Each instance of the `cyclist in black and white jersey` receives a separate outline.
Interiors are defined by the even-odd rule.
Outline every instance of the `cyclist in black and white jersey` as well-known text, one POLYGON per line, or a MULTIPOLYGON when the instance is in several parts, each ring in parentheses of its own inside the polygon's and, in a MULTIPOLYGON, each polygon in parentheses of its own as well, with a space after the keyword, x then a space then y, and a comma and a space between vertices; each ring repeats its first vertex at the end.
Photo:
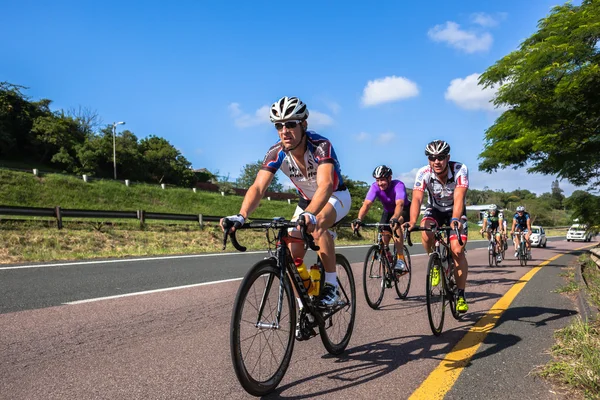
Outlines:
MULTIPOLYGON (((339 163, 331 142, 326 138, 307 130, 308 124, 307 120, 309 113, 305 104, 296 97, 284 97, 271 105, 270 118, 274 124, 280 140, 267 151, 261 168, 253 184, 247 191, 238 214, 226 217, 229 221, 243 223, 258 206, 276 172, 280 170, 289 177, 298 190, 300 199, 292 220, 303 218, 307 225, 307 231, 312 234, 320 248, 318 253, 325 269, 325 277, 320 299, 321 305, 330 306, 337 302, 338 297, 335 249, 333 238, 327 230, 348 214, 351 206, 351 196, 343 181, 339 163)), ((306 251, 302 243, 291 243, 290 248, 293 258, 304 258, 306 251)), ((301 237, 298 231, 292 231, 292 236, 301 237)))
MULTIPOLYGON (((450 160, 450 147, 448 143, 442 140, 436 140, 431 142, 425 147, 425 154, 429 160, 429 164, 418 170, 413 190, 409 225, 410 229, 415 226, 418 218, 425 191, 427 191, 429 199, 421 221, 421 226, 440 226, 445 225, 454 227, 458 225, 463 245, 459 244, 455 233, 450 235, 451 252, 456 266, 456 278, 459 295, 456 307, 457 311, 463 313, 467 311, 468 306, 464 296, 468 270, 468 265, 464 250, 467 239, 466 194, 469 184, 467 167, 461 163, 450 160)), ((431 232, 422 231, 422 242, 427 253, 431 253, 435 243, 434 237, 431 232)), ((438 286, 440 279, 440 271, 434 269, 432 275, 432 286, 438 286)))

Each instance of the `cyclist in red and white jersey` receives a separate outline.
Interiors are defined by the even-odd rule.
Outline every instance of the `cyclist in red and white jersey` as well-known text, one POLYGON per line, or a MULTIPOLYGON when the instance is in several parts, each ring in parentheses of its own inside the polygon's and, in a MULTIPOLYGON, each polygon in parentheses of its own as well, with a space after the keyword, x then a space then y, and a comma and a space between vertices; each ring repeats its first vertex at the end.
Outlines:
MULTIPOLYGON (((330 141, 314 132, 307 130, 308 124, 307 120, 309 113, 305 104, 296 97, 284 97, 271 105, 270 118, 279 134, 279 141, 267 151, 261 168, 253 184, 247 191, 238 214, 223 218, 233 222, 239 222, 243 224, 248 217, 258 206, 278 169, 290 178, 298 191, 300 199, 292 220, 303 218, 307 225, 307 231, 312 234, 320 248, 318 253, 325 269, 325 282, 321 291, 320 303, 325 306, 334 305, 338 299, 337 277, 334 240, 327 230, 348 214, 351 206, 351 196, 343 181, 339 163, 336 154, 330 141)), ((290 248, 293 258, 304 258, 306 251, 302 243, 291 243, 290 248)), ((293 231, 292 236, 300 237, 299 232, 293 231)))
MULTIPOLYGON (((468 265, 464 250, 467 239, 466 194, 469 184, 467 167, 460 162, 450 161, 450 147, 448 143, 442 140, 436 140, 429 143, 425 149, 425 154, 429 160, 429 164, 418 170, 413 190, 409 227, 414 227, 418 218, 425 191, 427 191, 429 199, 421 221, 421 226, 440 226, 445 225, 454 227, 458 225, 462 240, 464 244, 460 245, 455 234, 450 235, 450 241, 452 256, 457 267, 455 271, 459 297, 456 306, 457 311, 463 313, 469 310, 465 297, 465 291, 468 269, 468 265)), ((431 253, 435 243, 433 233, 422 231, 422 242, 427 253, 431 253)), ((438 286, 440 279, 440 271, 434 269, 432 273, 432 286, 438 286)))

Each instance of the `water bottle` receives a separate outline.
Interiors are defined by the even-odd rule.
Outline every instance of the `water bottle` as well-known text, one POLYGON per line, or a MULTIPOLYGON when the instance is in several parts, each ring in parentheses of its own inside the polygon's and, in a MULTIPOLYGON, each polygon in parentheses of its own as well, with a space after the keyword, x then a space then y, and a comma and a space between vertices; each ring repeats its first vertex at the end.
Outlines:
POLYGON ((304 262, 302 258, 296 258, 294 261, 296 267, 306 289, 308 289, 310 285, 311 281, 309 271, 308 271, 304 262))
POLYGON ((318 296, 320 291, 320 285, 321 275, 319 265, 315 264, 311 266, 309 273, 311 282, 311 286, 309 290, 309 295, 314 296, 318 296))

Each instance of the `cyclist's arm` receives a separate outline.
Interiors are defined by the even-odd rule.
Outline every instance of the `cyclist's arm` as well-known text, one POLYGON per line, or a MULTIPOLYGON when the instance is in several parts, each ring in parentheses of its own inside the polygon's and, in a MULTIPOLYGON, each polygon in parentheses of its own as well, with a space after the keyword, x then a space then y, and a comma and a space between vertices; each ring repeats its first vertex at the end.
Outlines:
POLYGON ((529 234, 531 231, 531 218, 527 218, 527 227, 529 234))
POLYGON ((454 202, 453 209, 452 218, 456 218, 460 220, 460 219, 463 214, 465 202, 466 193, 468 188, 466 187, 456 187, 454 191, 454 202))
POLYGON ((515 233, 514 232, 516 225, 516 220, 513 216, 512 226, 511 229, 511 233, 515 233))
POLYGON ((404 203, 403 199, 398 199, 400 200, 396 200, 395 207, 395 209, 392 217, 390 218, 394 218, 398 220, 401 216, 403 211, 404 203))
POLYGON ((410 213, 410 221, 411 225, 416 225, 417 220, 420 213, 420 210, 424 195, 424 192, 419 190, 413 190, 411 206, 410 213))
POLYGON ((259 170, 255 180, 248 190, 245 196, 239 213, 246 219, 256 209, 270 184, 274 176, 274 173, 264 170, 259 170))
POLYGON ((316 216, 320 213, 323 208, 328 202, 333 192, 334 163, 322 163, 318 166, 316 179, 317 183, 317 189, 309 205, 304 212, 308 212, 316 216))
POLYGON ((372 201, 365 199, 358 213, 358 219, 363 220, 373 203, 372 201))
POLYGON ((484 232, 486 231, 487 223, 487 218, 484 218, 483 221, 482 227, 482 231, 484 232))

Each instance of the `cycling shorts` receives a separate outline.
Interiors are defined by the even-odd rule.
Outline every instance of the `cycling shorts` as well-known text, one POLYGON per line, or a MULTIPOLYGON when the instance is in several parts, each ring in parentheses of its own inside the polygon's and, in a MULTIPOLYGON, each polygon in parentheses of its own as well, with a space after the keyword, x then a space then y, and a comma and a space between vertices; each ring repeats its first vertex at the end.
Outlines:
MULTIPOLYGON (((336 212, 336 217, 334 226, 343 218, 349 213, 351 206, 351 198, 349 190, 345 188, 345 190, 334 192, 329 199, 328 203, 332 205, 336 212)), ((298 217, 306 208, 311 202, 301 198, 296 208, 293 216, 292 221, 295 221, 298 217)))
MULTIPOLYGON (((439 226, 451 226, 450 223, 452 216, 453 210, 445 211, 441 211, 436 208, 428 206, 423 213, 422 221, 439 226)), ((461 234, 461 239, 465 242, 468 236, 468 227, 466 222, 464 223, 459 224, 459 231, 461 234)), ((450 240, 457 240, 456 234, 451 232, 450 235, 450 240)), ((466 221, 466 217, 464 209, 463 212, 463 219, 466 221)))

